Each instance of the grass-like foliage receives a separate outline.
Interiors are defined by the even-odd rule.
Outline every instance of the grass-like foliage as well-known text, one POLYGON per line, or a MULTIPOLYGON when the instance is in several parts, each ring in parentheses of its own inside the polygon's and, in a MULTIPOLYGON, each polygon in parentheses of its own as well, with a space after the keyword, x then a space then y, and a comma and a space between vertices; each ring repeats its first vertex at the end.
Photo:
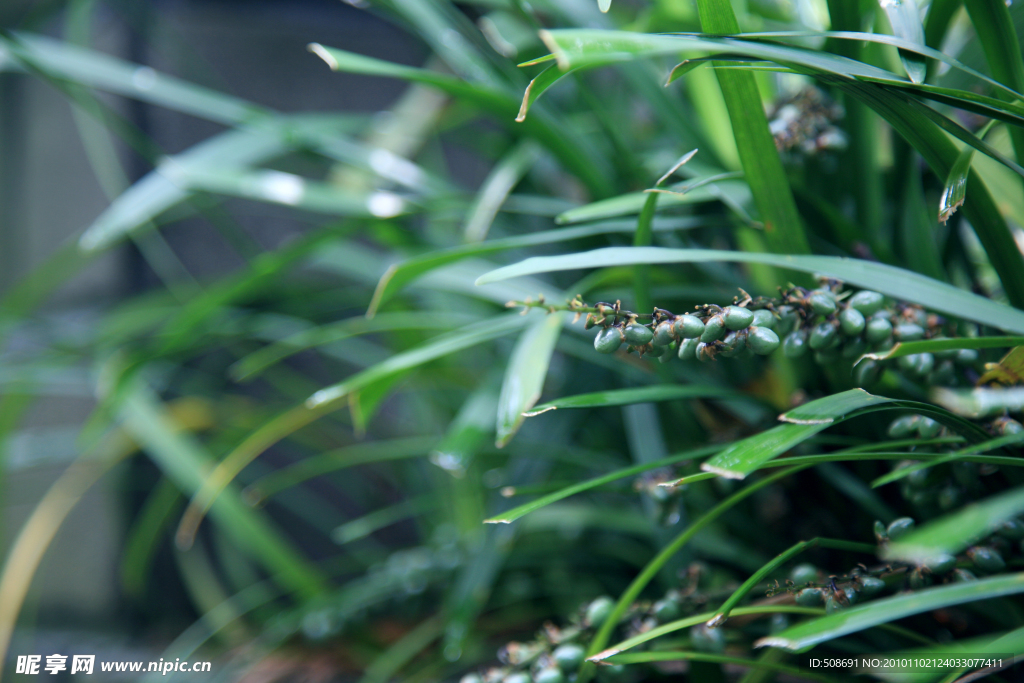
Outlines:
MULTIPOLYGON (((120 559, 125 598, 142 606, 163 588, 151 572, 157 557, 171 552, 199 619, 162 655, 168 660, 211 652, 228 678, 283 649, 323 650, 338 664, 337 680, 541 683, 600 680, 842 680, 854 671, 808 670, 797 650, 829 657, 1024 653, 1024 452, 1024 337, 1024 65, 1014 27, 1024 21, 1023 3, 818 0, 803 2, 523 0, 369 0, 366 10, 406 28, 434 53, 423 67, 392 63, 330 45, 311 44, 307 66, 408 82, 384 127, 348 113, 286 114, 161 74, 139 83, 138 68, 88 48, 88 2, 69 14, 69 42, 13 31, 0 34, 0 67, 51 83, 75 106, 87 148, 111 150, 111 135, 123 135, 154 164, 142 179, 117 194, 77 241, 4 296, 0 331, 7 340, 30 328, 36 343, 2 348, 3 432, 30 401, 83 384, 99 403, 80 435, 81 455, 42 499, 11 548, 0 578, 0 662, 49 542, 87 489, 112 471, 129 471, 124 487, 137 493, 120 559), (164 284, 106 309, 93 335, 37 327, 48 295, 91 259, 131 240, 164 284), (162 158, 111 112, 109 93, 214 121, 227 129, 187 150, 162 158), (239 245, 244 267, 196 283, 161 237, 197 213, 239 245), (263 252, 219 204, 227 198, 289 207, 309 225, 301 238, 263 252), (490 169, 480 178, 447 165, 453 149, 490 169)), ((898 680, 955 681, 965 670, 941 665, 898 680)), ((92 154, 100 177, 124 177, 114 154, 92 154)))

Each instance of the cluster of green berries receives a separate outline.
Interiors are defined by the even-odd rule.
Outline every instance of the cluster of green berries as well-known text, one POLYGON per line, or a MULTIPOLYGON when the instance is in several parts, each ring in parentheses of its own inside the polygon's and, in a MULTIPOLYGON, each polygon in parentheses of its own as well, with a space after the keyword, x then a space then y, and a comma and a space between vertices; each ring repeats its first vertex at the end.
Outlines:
MULTIPOLYGON (((715 359, 769 354, 781 347, 786 357, 795 359, 811 354, 817 363, 830 366, 841 360, 852 364, 867 352, 885 353, 897 342, 944 338, 945 320, 914 305, 899 303, 887 306, 884 295, 873 291, 843 292, 840 282, 830 281, 813 290, 792 286, 775 298, 745 298, 725 308, 710 303, 696 308, 694 312, 678 315, 656 307, 653 314, 644 316, 622 309, 620 304, 599 303, 587 316, 586 328, 600 327, 593 344, 599 353, 616 353, 625 343, 627 350, 665 362, 674 359, 708 361, 715 359)), ((908 355, 893 361, 863 359, 852 368, 855 385, 865 387, 876 382, 889 361, 908 378, 939 386, 953 386, 960 382, 963 369, 978 365, 978 352, 964 349, 908 355)), ((584 304, 575 300, 569 310, 579 310, 584 304)))
MULTIPOLYGON (((573 625, 561 630, 549 623, 536 640, 529 643, 509 643, 499 651, 499 658, 505 666, 491 668, 482 674, 474 673, 468 674, 461 679, 461 683, 562 683, 573 678, 585 660, 585 647, 577 642, 581 637, 598 628, 610 617, 615 605, 611 597, 601 596, 587 604, 577 616, 573 625)), ((613 680, 624 672, 624 666, 601 666, 599 674, 602 679, 613 680)))
POLYGON ((595 349, 602 353, 615 353, 625 342, 629 350, 667 362, 674 357, 686 360, 712 360, 718 356, 729 357, 755 354, 766 355, 780 347, 780 339, 774 329, 778 321, 772 311, 766 308, 751 310, 742 304, 723 307, 708 304, 693 314, 676 315, 661 309, 656 309, 651 324, 640 324, 637 314, 621 311, 620 304, 610 305, 602 303, 597 305, 598 312, 588 314, 586 325, 588 329, 595 326, 602 327, 594 341, 595 349))
MULTIPOLYGON (((899 480, 900 492, 904 500, 923 516, 929 517, 958 508, 966 498, 977 496, 985 490, 978 477, 995 472, 994 466, 962 461, 955 461, 945 465, 914 470, 899 480)), ((888 435, 895 439, 931 439, 948 435, 948 430, 934 420, 923 415, 909 414, 895 419, 888 428, 888 435)), ((1014 419, 1003 416, 983 426, 994 436, 1002 436, 1024 432, 1024 425, 1014 419)), ((907 459, 896 463, 895 470, 919 464, 917 460, 907 459)), ((948 448, 960 448, 963 444, 949 444, 948 448)))
MULTIPOLYGON (((975 581, 978 574, 996 574, 1006 569, 1005 554, 1016 551, 1024 553, 1024 521, 1013 519, 1003 522, 988 538, 957 556, 945 553, 919 564, 895 564, 873 571, 859 565, 849 575, 824 577, 821 571, 813 565, 804 563, 794 567, 787 583, 798 606, 819 607, 824 603, 827 613, 838 611, 865 599, 873 598, 886 590, 921 589, 936 582, 951 583, 975 581)), ((881 547, 915 529, 915 519, 903 516, 886 525, 879 521, 874 522, 874 536, 881 547)))

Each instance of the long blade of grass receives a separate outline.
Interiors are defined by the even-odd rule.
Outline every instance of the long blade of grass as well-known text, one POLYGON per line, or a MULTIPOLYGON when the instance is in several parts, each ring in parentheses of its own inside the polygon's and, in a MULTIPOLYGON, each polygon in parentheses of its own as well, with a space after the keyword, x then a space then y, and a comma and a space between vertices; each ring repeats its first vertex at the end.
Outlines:
POLYGON ((925 340, 910 342, 899 342, 886 352, 877 354, 864 354, 857 362, 864 359, 881 360, 888 360, 910 355, 922 353, 933 353, 952 350, 966 349, 1006 348, 1024 345, 1024 337, 1003 336, 999 337, 969 337, 925 340))
MULTIPOLYGON (((985 53, 988 64, 994 78, 998 81, 1005 84, 1019 93, 1024 91, 1024 60, 1012 17, 1006 3, 999 0, 965 0, 964 4, 977 34, 977 38, 985 53)), ((1015 155, 1018 160, 1024 159, 1024 130, 1012 126, 1009 131, 1015 155)), ((1013 101, 1020 98, 1012 98, 1004 91, 1003 98, 1013 101)))
MULTIPOLYGON (((637 598, 650 581, 661 571, 662 567, 700 531, 720 516, 740 502, 762 488, 800 471, 804 467, 794 467, 773 474, 753 483, 731 495, 700 517, 668 544, 650 561, 622 594, 611 612, 595 635, 587 649, 587 656, 592 659, 599 653, 608 657, 624 649, 617 646, 610 650, 604 650, 611 634, 629 607, 637 598)), ((580 679, 585 682, 593 675, 593 666, 585 666, 580 673, 580 679)), ((704 621, 714 615, 710 614, 700 620, 704 621)), ((659 630, 654 628, 646 636, 659 630)), ((680 622, 672 622, 663 628, 680 622)))
POLYGON ((563 70, 555 65, 550 65, 539 74, 530 82, 525 91, 520 109, 515 120, 520 123, 526 119, 529 109, 533 104, 545 91, 575 69, 563 70))
POLYGON ((928 415, 974 441, 984 441, 986 434, 973 424, 946 411, 929 404, 898 400, 870 394, 860 389, 853 389, 810 402, 779 416, 780 420, 787 423, 744 439, 702 464, 701 469, 729 478, 743 478, 755 471, 766 462, 780 455, 826 428, 855 416, 878 410, 899 409, 914 409, 928 415))
POLYGON ((930 461, 900 468, 875 479, 870 485, 873 489, 899 480, 914 472, 931 467, 959 460, 964 456, 987 452, 1001 448, 1008 445, 1012 445, 1024 442, 1024 434, 1010 434, 962 449, 930 461))
POLYGON ((800 541, 778 555, 755 572, 726 600, 707 623, 708 627, 713 628, 718 627, 725 623, 733 609, 761 582, 780 566, 806 550, 817 547, 858 552, 874 556, 877 550, 877 545, 818 537, 807 541, 800 541))
MULTIPOLYGON (((514 121, 520 108, 520 101, 508 93, 491 86, 467 82, 457 77, 423 69, 396 64, 313 43, 309 49, 324 60, 332 70, 397 78, 431 86, 474 104, 504 120, 514 121)), ((610 192, 609 170, 605 161, 593 153, 583 140, 569 127, 558 124, 550 117, 536 113, 522 121, 523 130, 534 137, 552 152, 568 169, 574 173, 598 196, 605 196, 610 192)))
MULTIPOLYGON (((536 510, 576 494, 599 487, 612 482, 650 470, 702 457, 721 450, 725 445, 713 445, 672 455, 662 459, 625 468, 585 481, 570 486, 485 520, 485 523, 510 523, 536 510)), ((702 479, 712 478, 710 474, 696 475, 702 479)))
POLYGON ((896 298, 920 304, 933 310, 1024 335, 1024 312, 915 273, 885 264, 853 259, 821 256, 760 254, 717 250, 619 247, 599 249, 586 252, 545 257, 535 257, 491 271, 477 279, 477 284, 484 284, 526 275, 559 271, 640 264, 669 264, 713 261, 763 263, 793 270, 826 275, 856 286, 872 289, 896 298))
POLYGON ((928 588, 856 605, 829 615, 795 625, 777 634, 765 637, 755 642, 755 647, 779 647, 791 650, 802 650, 853 633, 913 615, 975 601, 991 599, 1024 592, 1024 572, 993 577, 971 582, 950 584, 928 588))
POLYGON ((482 184, 468 213, 464 234, 466 242, 479 242, 484 240, 501 206, 514 188, 540 157, 541 149, 532 141, 528 140, 520 143, 496 164, 482 184))
POLYGON ((404 312, 384 313, 371 320, 361 317, 356 317, 302 331, 269 345, 242 358, 230 367, 229 374, 237 381, 244 381, 257 375, 268 367, 304 350, 345 340, 354 336, 384 332, 412 330, 445 331, 472 321, 470 317, 456 314, 439 319, 425 320, 421 317, 404 312))
MULTIPOLYGON (((878 0, 889 21, 895 35, 904 40, 925 47, 924 29, 919 11, 915 0, 878 0)), ((909 78, 915 83, 921 83, 925 80, 926 70, 926 62, 920 55, 899 50, 900 58, 909 78)))
MULTIPOLYGON (((632 234, 635 230, 635 220, 610 220, 583 226, 542 231, 430 251, 389 267, 378 283, 367 312, 367 317, 372 318, 382 306, 406 285, 434 269, 474 256, 500 252, 517 248, 553 243, 609 234, 632 234)), ((663 219, 655 219, 652 228, 655 232, 683 230, 699 227, 712 227, 717 225, 701 217, 668 217, 663 219)))
MULTIPOLYGON (((740 161, 764 226, 765 239, 770 250, 780 253, 811 253, 781 159, 768 126, 763 104, 752 73, 741 71, 717 70, 716 74, 729 115, 740 161)), ((739 27, 730 0, 698 0, 697 4, 700 21, 704 32, 718 35, 739 33, 739 27)))
POLYGON ((563 397, 537 406, 526 415, 531 417, 556 409, 608 407, 643 403, 705 398, 737 398, 742 395, 728 389, 710 386, 696 385, 680 385, 667 384, 647 387, 610 390, 563 397))
POLYGON ((923 563, 943 554, 955 554, 961 552, 971 544, 994 532, 1003 522, 1024 512, 1024 488, 1015 488, 979 502, 971 503, 939 519, 931 521, 889 544, 882 553, 883 559, 900 560, 923 563))
MULTIPOLYGON (((715 201, 722 201, 730 207, 746 205, 752 201, 752 195, 749 187, 745 181, 736 179, 736 174, 730 173, 679 183, 665 188, 671 191, 663 194, 659 203, 661 209, 677 206, 715 201)), ((626 215, 634 215, 640 213, 649 198, 649 192, 631 192, 571 209, 560 214, 556 218, 557 224, 567 224, 594 221, 626 215)))
POLYGON ((536 320, 522 333, 513 350, 507 365, 498 402, 496 429, 496 446, 502 448, 508 443, 522 424, 528 411, 534 406, 541 395, 549 364, 564 323, 564 315, 551 314, 536 320))

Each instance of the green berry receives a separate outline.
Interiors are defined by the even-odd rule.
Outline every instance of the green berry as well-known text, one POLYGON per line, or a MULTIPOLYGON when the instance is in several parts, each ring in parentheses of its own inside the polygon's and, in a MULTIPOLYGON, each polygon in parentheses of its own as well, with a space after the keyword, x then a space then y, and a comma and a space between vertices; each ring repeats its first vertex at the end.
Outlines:
POLYGON ((866 352, 867 346, 863 339, 859 337, 855 337, 847 340, 843 345, 841 351, 841 355, 843 358, 852 359, 858 358, 866 352))
POLYGON ((624 334, 625 340, 630 344, 638 346, 650 343, 654 339, 654 334, 651 329, 643 325, 636 323, 631 323, 625 327, 624 334))
POLYGON ((610 597, 602 596, 597 598, 589 604, 586 610, 585 620, 588 625, 594 627, 598 627, 602 625, 611 614, 615 606, 614 602, 610 597))
POLYGON ((801 563, 794 567, 790 575, 790 579, 797 585, 802 585, 818 581, 819 575, 818 569, 814 565, 807 563, 801 563))
POLYGON ((795 596, 795 600, 798 605, 809 607, 815 607, 821 605, 823 600, 824 594, 821 588, 806 588, 797 592, 795 596))
POLYGON ((766 309, 760 309, 753 312, 754 317, 751 325, 758 327, 773 329, 776 327, 778 322, 772 312, 766 309))
POLYGON ((959 569, 959 568, 953 571, 953 582, 968 582, 977 580, 977 577, 971 571, 964 569, 959 569))
POLYGON ((603 665, 597 668, 597 673, 598 679, 602 681, 617 681, 623 678, 627 671, 626 665, 618 664, 613 664, 611 665, 603 665))
POLYGON ((754 313, 744 308, 736 306, 729 306, 724 309, 723 318, 726 328, 735 331, 744 329, 750 325, 754 319, 754 313))
POLYGON ((807 337, 805 331, 797 330, 786 336, 783 345, 783 352, 786 357, 791 358, 797 358, 802 356, 808 351, 807 337))
POLYGON ((934 356, 930 353, 923 353, 919 354, 914 354, 916 357, 913 371, 918 377, 923 377, 931 373, 934 368, 934 356))
POLYGON ((911 323, 904 323, 896 326, 893 331, 894 336, 901 342, 919 340, 924 337, 925 331, 922 327, 911 323))
POLYGON ((850 337, 860 335, 865 328, 866 322, 863 314, 854 308, 848 308, 839 315, 841 330, 844 335, 850 337))
POLYGON ((767 355, 771 353, 779 347, 780 343, 778 335, 772 330, 766 327, 754 326, 750 328, 747 337, 747 346, 755 353, 759 355, 767 355))
POLYGON ((703 624, 691 627, 689 632, 692 646, 695 650, 703 652, 720 653, 725 649, 725 638, 721 628, 709 628, 703 624))
POLYGON ((886 585, 884 581, 875 577, 868 576, 859 578, 859 582, 861 587, 861 591, 865 597, 872 597, 880 593, 885 589, 886 585))
POLYGON ((724 345, 719 354, 724 357, 729 358, 737 356, 746 348, 747 338, 747 333, 740 331, 733 331, 728 333, 723 342, 724 345))
POLYGON ((819 324, 812 329, 809 340, 809 345, 812 350, 822 350, 830 347, 838 340, 838 336, 836 328, 832 323, 826 321, 819 324))
POLYGON ((896 540, 915 528, 915 519, 908 517, 903 517, 897 519, 890 523, 887 529, 887 533, 890 540, 896 540))
POLYGON ((843 593, 846 597, 848 605, 854 605, 858 600, 858 593, 852 586, 848 586, 842 589, 843 593))
POLYGON ((917 423, 919 419, 919 415, 905 415, 893 421, 890 425, 887 432, 888 436, 894 439, 903 439, 908 437, 916 431, 917 423))
POLYGON ((705 327, 704 323, 698 318, 692 315, 683 315, 676 318, 673 324, 673 327, 676 337, 680 339, 688 339, 700 337, 704 331, 705 327))
POLYGON ((884 302, 884 298, 882 294, 873 291, 865 290, 852 296, 848 302, 849 306, 867 316, 868 316, 880 310, 884 302))
POLYGON ((598 352, 608 354, 614 353, 621 345, 623 341, 623 334, 621 329, 616 327, 609 327, 607 328, 602 328, 596 336, 594 340, 594 347, 598 352))
POLYGON ((674 600, 668 599, 664 599, 656 602, 653 606, 653 612, 657 621, 662 624, 677 620, 682 615, 678 603, 674 600))
POLYGON ((1002 523, 996 531, 999 535, 1012 540, 1020 540, 1024 539, 1024 523, 1016 519, 1009 519, 1002 523))
POLYGON ((483 679, 480 675, 475 673, 471 673, 464 676, 460 679, 459 683, 483 683, 483 679))
POLYGON ((962 490, 956 486, 950 485, 943 488, 939 493, 937 498, 937 502, 940 508, 945 511, 951 510, 960 506, 963 498, 962 490))
POLYGON ((566 673, 573 673, 580 667, 584 660, 585 656, 585 650, 582 646, 570 643, 561 645, 555 649, 552 655, 558 666, 566 673))
POLYGON ((808 302, 812 310, 817 314, 827 316, 836 312, 836 303, 834 297, 829 293, 819 290, 811 293, 808 302))
POLYGON ((917 425, 917 431, 922 438, 930 439, 936 437, 942 429, 942 424, 930 418, 922 416, 917 425))
POLYGON ((564 683, 565 679, 560 669, 556 667, 547 667, 534 674, 533 679, 534 683, 564 683))
POLYGON ((873 529, 877 542, 881 543, 883 541, 889 539, 886 531, 886 527, 881 521, 877 520, 873 524, 873 529))
POLYGON ((871 344, 877 344, 884 341, 891 335, 893 330, 892 325, 888 320, 880 318, 874 318, 866 323, 865 334, 866 341, 871 344))
POLYGON ((718 314, 710 318, 705 324, 704 330, 700 337, 700 341, 704 343, 708 343, 722 339, 725 335, 726 329, 722 315, 718 314))
POLYGON ((1006 436, 1024 432, 1024 425, 1013 419, 1006 416, 997 419, 993 424, 994 429, 998 434, 1006 436))
POLYGON ((957 353, 955 360, 958 363, 964 365, 972 365, 978 361, 978 352, 973 349, 960 349, 957 353))
POLYGON ((659 362, 663 364, 671 361, 676 357, 677 349, 673 346, 664 347, 664 352, 659 358, 659 362))
POLYGON ((656 346, 667 346, 673 342, 673 327, 671 322, 667 321, 663 321, 657 325, 654 331, 653 344, 656 346))
POLYGON ((831 614, 841 610, 846 607, 838 601, 835 597, 831 596, 826 600, 826 614, 831 614))
POLYGON ((532 683, 531 678, 526 672, 515 672, 506 676, 502 679, 502 683, 532 683))
POLYGON ((787 615, 782 613, 776 613, 771 616, 769 627, 769 633, 772 634, 778 633, 789 627, 790 623, 787 615))
POLYGON ((932 583, 931 575, 927 573, 920 567, 913 570, 909 575, 909 583, 911 588, 915 590, 927 587, 932 583))
POLYGON ((1005 569, 1005 562, 999 552, 994 549, 989 547, 980 546, 968 550, 967 554, 974 564, 976 568, 986 573, 994 573, 1005 569))
POLYGON ((855 384, 860 387, 868 387, 874 384, 878 379, 882 371, 881 365, 872 360, 865 360, 856 365, 853 370, 853 375, 855 384))
POLYGON ((686 338, 680 343, 677 355, 682 360, 695 360, 697 347, 700 343, 697 338, 686 338))
POLYGON ((699 342, 696 348, 695 354, 698 360, 702 362, 708 362, 714 359, 711 349, 714 348, 711 344, 703 342, 699 342))
POLYGON ((799 322, 799 318, 792 306, 785 305, 779 307, 777 311, 779 315, 777 330, 780 335, 784 335, 788 334, 794 330, 799 322))
POLYGON ((934 574, 941 575, 946 574, 956 568, 956 557, 947 553, 942 553, 924 563, 924 567, 934 574))

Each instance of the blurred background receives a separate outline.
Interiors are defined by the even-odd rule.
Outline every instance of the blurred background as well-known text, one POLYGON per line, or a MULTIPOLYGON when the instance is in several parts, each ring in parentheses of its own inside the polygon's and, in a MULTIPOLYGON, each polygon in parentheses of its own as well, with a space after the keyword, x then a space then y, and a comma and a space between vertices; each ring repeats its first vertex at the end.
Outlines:
MULTIPOLYGON (((506 312, 509 300, 585 298, 685 310, 749 293, 773 296, 786 281, 775 269, 698 262, 639 274, 620 266, 475 286, 481 274, 529 256, 633 244, 641 192, 691 149, 702 150, 679 174, 711 188, 661 200, 652 245, 767 251, 720 90, 710 69, 697 69, 672 89, 663 86, 675 59, 636 61, 563 79, 516 125, 523 90, 538 71, 514 66, 548 53, 536 30, 560 26, 699 32, 696 5, 688 0, 618 0, 606 16, 593 0, 281 0, 6 0, 0 4, 0 464, 0 671, 4 680, 36 680, 14 672, 18 655, 96 653, 98 661, 212 660, 212 673, 176 676, 201 681, 432 681, 538 657, 506 645, 544 633, 589 634, 594 599, 619 595, 668 541, 739 487, 721 477, 680 490, 657 487, 721 445, 772 425, 782 409, 859 384, 832 365, 758 359, 684 367, 594 354, 591 334, 564 316, 506 312), (693 389, 685 399, 556 411, 523 421, 522 412, 544 398, 665 384, 693 389), (534 497, 627 466, 641 469, 507 525, 481 522, 534 497), (629 195, 625 210, 590 204, 629 195), (311 42, 348 52, 313 54, 311 42), (674 467, 649 465, 672 455, 674 467)), ((759 71, 756 79, 814 252, 892 262, 997 300, 1005 298, 1002 282, 962 211, 940 226, 934 212, 946 181, 865 105, 799 74, 759 71)), ((818 467, 763 488, 697 535, 656 574, 638 615, 664 601, 704 609, 794 542, 822 535, 873 543, 872 521, 935 517, 1019 481, 1016 474, 943 471, 910 487, 868 488, 889 464, 868 461, 818 467)), ((825 0, 753 0, 735 3, 743 30, 871 30, 892 33, 880 4, 866 0, 839 19, 825 0)), ((960 4, 932 2, 928 39, 986 73, 985 57, 960 4)), ((939 640, 1021 626, 1024 610, 1008 599, 941 624, 915 625, 939 640)), ((993 189, 1010 243, 1023 241, 1024 193, 1012 172, 979 154, 973 166, 993 189)), ((887 421, 857 418, 795 452, 862 445, 884 438, 887 421)), ((860 562, 854 551, 817 548, 808 555, 825 577, 860 562)), ((903 73, 892 45, 859 43, 850 56, 903 73)), ((927 388, 890 371, 876 385, 888 395, 922 400, 927 388)), ((680 669, 661 667, 623 673, 608 667, 601 680, 670 680, 680 669)), ((952 88, 968 86, 964 73, 933 62, 928 78, 952 88)), ((786 625, 762 621, 729 632, 732 646, 786 625)), ((797 36, 809 49, 840 49, 820 36, 797 36)), ((982 118, 959 110, 949 115, 976 132, 982 118)), ((1009 154, 1007 125, 985 139, 1009 154)), ((693 680, 725 680, 722 670, 697 667, 693 680)), ((96 673, 96 680, 136 680, 140 676, 96 673)), ((626 629, 655 623, 630 613, 626 629)), ((905 645, 874 634, 871 647, 905 645)))

